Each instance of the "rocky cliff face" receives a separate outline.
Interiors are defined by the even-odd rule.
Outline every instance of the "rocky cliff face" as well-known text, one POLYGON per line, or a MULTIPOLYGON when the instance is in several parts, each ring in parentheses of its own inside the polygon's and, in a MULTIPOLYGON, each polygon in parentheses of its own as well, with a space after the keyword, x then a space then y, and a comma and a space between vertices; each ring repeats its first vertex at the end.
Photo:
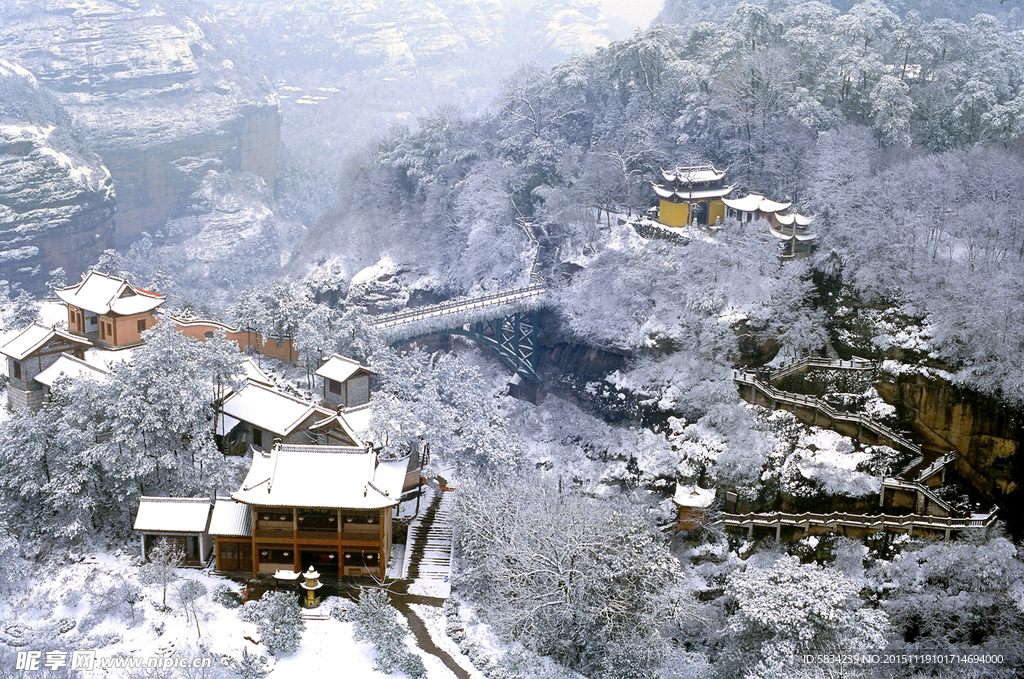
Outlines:
POLYGON ((14 64, 0 59, 0 277, 37 294, 44 290, 48 271, 62 266, 74 280, 83 260, 95 261, 101 251, 113 245, 114 190, 111 174, 96 155, 87 151, 71 128, 71 120, 59 103, 38 86, 30 73, 14 64))
POLYGON ((988 398, 960 390, 941 380, 912 375, 876 384, 876 389, 886 401, 899 405, 912 414, 913 430, 923 437, 926 443, 940 450, 952 448, 959 452, 958 471, 991 500, 999 501, 1017 490, 1023 470, 1016 460, 1021 431, 1016 414, 988 398))
POLYGON ((462 68, 473 67, 474 63, 452 61, 468 54, 493 56, 504 49, 514 54, 517 63, 550 52, 563 56, 608 44, 608 29, 596 0, 564 0, 560 2, 538 2, 527 0, 302 0, 286 3, 270 3, 257 0, 213 0, 211 6, 234 31, 244 35, 260 54, 269 73, 294 70, 299 63, 306 68, 342 71, 357 68, 372 68, 384 65, 408 68, 444 63, 462 68))
POLYGON ((117 246, 127 246, 143 232, 156 230, 183 211, 208 170, 254 172, 273 188, 279 141, 280 115, 276 94, 259 71, 250 65, 235 41, 219 32, 215 17, 195 3, 122 0, 56 1, 45 3, 17 1, 0 4, 0 46, 5 54, 35 75, 41 85, 54 93, 86 140, 109 167, 118 196, 117 246))

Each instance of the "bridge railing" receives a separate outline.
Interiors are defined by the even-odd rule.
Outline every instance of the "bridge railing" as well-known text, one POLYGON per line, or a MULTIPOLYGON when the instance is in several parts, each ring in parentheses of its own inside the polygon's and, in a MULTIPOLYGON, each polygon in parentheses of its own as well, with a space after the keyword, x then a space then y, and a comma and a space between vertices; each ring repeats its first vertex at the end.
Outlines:
POLYGON ((921 455, 921 448, 890 428, 868 416, 857 413, 851 413, 838 410, 818 398, 779 390, 757 378, 755 374, 735 369, 733 373, 735 382, 752 386, 772 400, 798 406, 815 409, 833 419, 858 424, 891 441, 898 446, 917 455, 921 455))
POLYGON ((535 282, 530 285, 480 296, 443 302, 438 304, 410 309, 378 317, 370 326, 375 329, 388 328, 426 318, 450 315, 473 309, 500 305, 542 295, 548 290, 543 282, 535 282))

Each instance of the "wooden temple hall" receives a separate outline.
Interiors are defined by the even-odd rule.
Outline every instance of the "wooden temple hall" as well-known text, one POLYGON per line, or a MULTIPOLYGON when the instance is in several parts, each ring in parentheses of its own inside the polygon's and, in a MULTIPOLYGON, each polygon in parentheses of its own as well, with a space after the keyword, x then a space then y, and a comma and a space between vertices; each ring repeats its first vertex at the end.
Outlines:
POLYGON ((419 486, 418 461, 413 454, 396 460, 381 460, 370 447, 276 444, 269 450, 252 449, 253 463, 240 488, 229 497, 218 497, 212 505, 208 499, 142 498, 135 530, 143 534, 143 549, 151 549, 156 539, 163 536, 187 547, 189 564, 196 565, 213 555, 216 570, 250 577, 302 572, 311 566, 328 578, 362 576, 385 577, 391 556, 393 512, 405 492, 419 486), (180 505, 192 511, 170 511, 171 507, 180 505))

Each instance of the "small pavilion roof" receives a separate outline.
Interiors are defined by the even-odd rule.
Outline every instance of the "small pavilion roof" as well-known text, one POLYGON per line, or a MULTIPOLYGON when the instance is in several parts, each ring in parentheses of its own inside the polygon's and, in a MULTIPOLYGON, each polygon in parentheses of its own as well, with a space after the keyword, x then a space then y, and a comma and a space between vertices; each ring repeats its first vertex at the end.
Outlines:
POLYGON ((133 286, 124 279, 92 270, 84 275, 81 283, 63 288, 55 289, 56 295, 66 303, 96 314, 129 315, 151 311, 163 304, 166 298, 156 293, 133 286))
POLYGON ((23 360, 44 346, 55 337, 59 337, 63 340, 91 348, 92 343, 81 337, 75 336, 62 330, 57 329, 35 322, 13 337, 0 347, 0 353, 18 361, 23 360))
POLYGON ((715 501, 716 493, 715 489, 703 489, 695 485, 687 485, 677 484, 677 486, 673 501, 677 506, 695 508, 706 508, 712 505, 715 501))
POLYGON ((279 444, 269 451, 254 451, 252 465, 240 489, 231 496, 236 500, 248 504, 262 506, 357 509, 371 510, 392 507, 398 503, 401 496, 407 464, 405 459, 392 462, 378 462, 376 453, 366 448, 335 446, 307 446, 279 444))
POLYGON ((793 204, 789 202, 782 203, 765 198, 762 194, 755 193, 751 193, 742 198, 734 199, 723 198, 723 203, 728 207, 735 210, 745 212, 752 212, 759 211, 763 213, 775 213, 788 208, 793 204))
POLYGON ((723 170, 719 171, 710 164, 705 165, 689 166, 679 166, 670 172, 662 170, 662 175, 665 181, 669 183, 680 183, 687 184, 716 182, 722 180, 727 172, 723 170))
POLYGON ((35 376, 34 380, 50 388, 59 377, 63 376, 73 379, 87 378, 99 382, 105 381, 110 376, 110 371, 104 367, 93 365, 64 352, 52 365, 35 376))
POLYGON ((805 216, 798 213, 792 213, 790 214, 776 214, 776 220, 781 224, 788 226, 795 224, 800 227, 804 227, 809 226, 811 222, 811 218, 805 216))
POLYGON ((210 535, 220 537, 251 537, 252 533, 251 517, 248 505, 238 502, 227 496, 217 496, 213 509, 208 531, 210 535))
POLYGON ((211 512, 211 501, 206 498, 142 497, 134 526, 135 531, 147 533, 205 533, 209 525, 211 512))
POLYGON ((352 359, 336 354, 335 354, 315 371, 316 375, 339 382, 343 382, 347 380, 357 373, 362 372, 368 375, 377 375, 376 371, 352 359))

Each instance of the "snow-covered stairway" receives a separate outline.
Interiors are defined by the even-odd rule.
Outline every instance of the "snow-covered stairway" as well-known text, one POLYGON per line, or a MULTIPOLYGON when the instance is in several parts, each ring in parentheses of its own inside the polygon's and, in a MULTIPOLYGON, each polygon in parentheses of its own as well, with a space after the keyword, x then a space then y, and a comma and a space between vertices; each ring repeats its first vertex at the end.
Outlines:
POLYGON ((406 549, 406 556, 403 571, 403 578, 443 581, 450 576, 453 532, 450 520, 450 512, 454 493, 434 490, 426 510, 409 525, 406 549))

